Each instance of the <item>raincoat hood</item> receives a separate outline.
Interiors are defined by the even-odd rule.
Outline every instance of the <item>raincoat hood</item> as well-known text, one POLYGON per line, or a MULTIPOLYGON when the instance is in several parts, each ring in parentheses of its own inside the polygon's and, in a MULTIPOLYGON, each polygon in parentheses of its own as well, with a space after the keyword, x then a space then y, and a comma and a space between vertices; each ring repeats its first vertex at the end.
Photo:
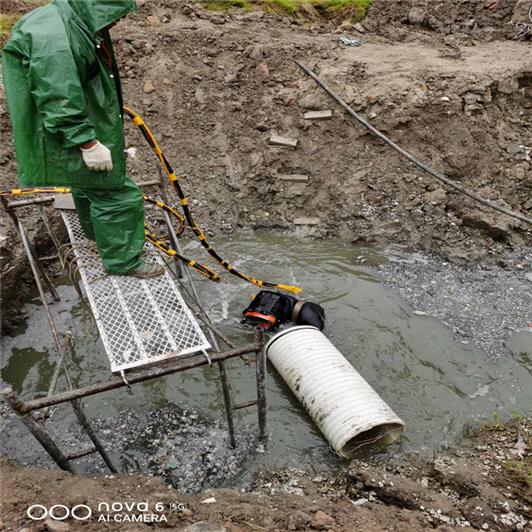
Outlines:
POLYGON ((120 19, 129 13, 135 11, 137 6, 135 0, 52 0, 52 4, 56 5, 60 12, 64 13, 71 10, 78 21, 89 33, 94 34, 120 19))
POLYGON ((5 92, 11 119, 17 159, 19 183, 23 186, 66 186, 96 189, 117 189, 123 186, 126 178, 125 142, 122 119, 122 99, 118 71, 107 26, 136 9, 135 0, 53 0, 23 16, 15 25, 2 53, 5 92), (113 170, 106 172, 92 172, 84 165, 79 146, 96 138, 112 152, 113 170))

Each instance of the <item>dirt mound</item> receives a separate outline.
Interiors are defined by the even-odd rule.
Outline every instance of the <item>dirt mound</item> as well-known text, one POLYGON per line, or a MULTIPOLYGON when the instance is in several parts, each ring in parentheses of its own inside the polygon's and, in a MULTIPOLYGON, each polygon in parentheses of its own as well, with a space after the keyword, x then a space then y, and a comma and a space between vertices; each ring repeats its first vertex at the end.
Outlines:
MULTIPOLYGON (((75 476, 60 470, 43 470, 14 466, 0 455, 0 473, 4 481, 1 515, 3 531, 16 531, 26 528, 33 530, 36 524, 26 517, 26 511, 31 504, 51 505, 60 503, 71 507, 83 503, 93 510, 91 518, 83 523, 82 530, 99 531, 109 526, 112 530, 183 530, 189 532, 208 530, 244 531, 329 530, 338 531, 369 530, 422 531, 434 529, 442 532, 452 530, 493 530, 498 531, 527 530, 530 524, 530 491, 527 476, 531 457, 526 455, 531 443, 530 427, 526 420, 506 427, 498 423, 486 427, 463 447, 437 456, 432 460, 406 460, 399 466, 375 466, 357 459, 337 475, 309 474, 293 469, 263 473, 258 477, 252 490, 241 492, 226 489, 211 490, 199 495, 188 495, 169 488, 159 479, 131 475, 75 476), (147 516, 145 521, 138 520, 133 527, 130 515, 147 516), (133 506, 133 510, 124 509, 125 502, 133 506), (110 511, 102 503, 114 504, 110 511), (137 510, 137 503, 145 503, 137 510)), ((54 520, 38 521, 52 530, 79 530, 82 526, 71 518, 62 522, 61 528, 54 520)))
POLYGON ((374 0, 364 24, 368 30, 395 40, 406 40, 413 32, 417 33, 421 32, 434 33, 442 37, 453 35, 465 40, 470 39, 480 40, 513 39, 518 31, 511 22, 517 0, 501 0, 497 7, 490 8, 494 4, 493 0, 466 0, 460 1, 438 0, 434 1, 412 0, 374 0))
POLYGON ((0 9, 0 13, 5 14, 16 14, 23 13, 29 9, 28 3, 21 0, 3 0, 0 9))

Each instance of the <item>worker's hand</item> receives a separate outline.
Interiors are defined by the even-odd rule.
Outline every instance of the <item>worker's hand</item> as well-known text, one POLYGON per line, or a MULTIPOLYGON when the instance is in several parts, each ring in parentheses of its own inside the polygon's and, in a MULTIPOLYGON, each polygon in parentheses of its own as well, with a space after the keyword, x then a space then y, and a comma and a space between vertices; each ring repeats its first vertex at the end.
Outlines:
POLYGON ((80 147, 84 161, 89 170, 94 171, 111 171, 113 167, 111 152, 107 147, 98 141, 94 141, 94 144, 89 148, 80 147))

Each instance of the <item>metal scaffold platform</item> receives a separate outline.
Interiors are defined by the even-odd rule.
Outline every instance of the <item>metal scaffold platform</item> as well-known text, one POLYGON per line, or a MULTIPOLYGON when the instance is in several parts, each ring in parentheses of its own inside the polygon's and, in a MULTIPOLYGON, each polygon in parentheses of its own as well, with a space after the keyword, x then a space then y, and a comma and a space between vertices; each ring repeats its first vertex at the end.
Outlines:
MULTIPOLYGON (((55 367, 46 397, 23 401, 9 386, 0 391, 3 398, 60 468, 76 473, 73 461, 97 451, 111 472, 119 471, 93 428, 81 402, 82 398, 208 365, 216 366, 219 374, 227 421, 230 445, 237 446, 233 415, 235 410, 256 406, 258 417, 258 438, 266 439, 266 404, 265 383, 266 365, 262 334, 257 332, 255 342, 238 347, 216 329, 202 306, 190 271, 176 259, 170 262, 164 260, 151 244, 146 244, 146 259, 165 265, 165 273, 157 278, 141 279, 128 276, 112 276, 105 273, 94 243, 84 238, 76 212, 67 197, 49 195, 9 202, 2 196, 0 202, 13 221, 27 256, 52 335, 56 353, 55 367), (61 261, 81 299, 87 302, 98 329, 112 372, 121 374, 74 389, 69 367, 70 356, 75 346, 75 334, 70 331, 59 331, 53 316, 53 305, 61 299, 44 265, 54 261, 61 261), (66 454, 51 436, 47 428, 50 407, 70 402, 77 419, 90 441, 89 445, 66 454), (234 404, 226 364, 228 360, 243 359, 249 367, 250 361, 244 355, 255 354, 256 398, 239 404, 234 404), (56 251, 54 255, 40 258, 30 240, 19 209, 37 208, 56 251), (70 238, 70 243, 60 243, 46 208, 55 202, 70 238), (67 389, 56 391, 63 376, 67 389), (220 349, 220 343, 225 344, 226 350, 220 349)), ((167 239, 173 248, 180 252, 180 244, 170 218, 165 211, 164 218, 168 232, 167 239)), ((139 184, 144 187, 157 187, 157 194, 167 200, 166 192, 162 179, 139 184)))
MULTIPOLYGON (((198 352, 204 352, 211 347, 197 321, 183 299, 168 270, 161 276, 144 280, 129 276, 106 275, 95 244, 85 238, 76 211, 62 208, 60 212, 68 232, 84 290, 91 308, 113 372, 119 372, 198 352)), ((164 261, 157 255, 155 250, 150 244, 146 244, 146 260, 164 265, 164 261)))

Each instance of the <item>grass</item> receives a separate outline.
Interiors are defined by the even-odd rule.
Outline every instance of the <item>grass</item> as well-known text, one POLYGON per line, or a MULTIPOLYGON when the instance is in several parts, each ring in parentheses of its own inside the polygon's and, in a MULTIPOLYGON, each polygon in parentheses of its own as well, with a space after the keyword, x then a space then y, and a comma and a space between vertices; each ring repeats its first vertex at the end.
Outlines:
POLYGON ((515 460, 507 460, 503 462, 503 465, 506 470, 507 474, 507 479, 522 485, 532 488, 532 467, 523 460, 513 459, 515 460))
POLYGON ((247 0, 212 0, 205 3, 205 8, 211 11, 223 11, 228 10, 232 8, 239 8, 248 11, 253 8, 252 4, 247 0))
POLYGON ((287 15, 303 14, 308 16, 314 13, 329 18, 347 18, 355 20, 360 20, 364 18, 373 0, 200 0, 207 9, 215 11, 222 11, 234 8, 238 8, 246 10, 251 10, 255 5, 267 11, 271 11, 287 15))
MULTIPOLYGON (((16 22, 24 13, 19 11, 11 12, 7 9, 7 13, 0 11, 0 49, 8 38, 10 34, 12 27, 16 22)), ((25 4, 22 9, 22 11, 28 11, 46 3, 49 0, 23 0, 23 4, 25 4)))
POLYGON ((522 441, 523 443, 523 456, 510 457, 502 461, 504 482, 510 484, 515 484, 529 490, 532 486, 532 461, 530 457, 530 450, 532 447, 532 420, 524 414, 517 412, 509 413, 513 420, 508 423, 503 422, 502 418, 498 412, 493 412, 491 421, 484 423, 480 427, 480 432, 501 432, 506 431, 510 428, 510 436, 522 441))
POLYGON ((11 28, 15 23, 19 17, 18 15, 9 15, 0 13, 0 38, 7 38, 10 32, 11 28))

